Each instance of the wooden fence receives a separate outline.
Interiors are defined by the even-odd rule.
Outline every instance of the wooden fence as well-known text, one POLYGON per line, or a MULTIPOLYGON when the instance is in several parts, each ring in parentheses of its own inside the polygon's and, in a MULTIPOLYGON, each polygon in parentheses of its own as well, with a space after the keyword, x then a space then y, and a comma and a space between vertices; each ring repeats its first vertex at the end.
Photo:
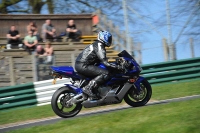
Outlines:
POLYGON ((34 78, 35 78, 33 73, 34 71, 35 66, 33 64, 34 59, 33 56, 28 55, 26 56, 20 55, 20 52, 18 56, 0 56, 1 60, 0 58, 2 65, 1 63, 0 76, 0 86, 7 86, 19 84, 23 83, 32 82, 34 78))

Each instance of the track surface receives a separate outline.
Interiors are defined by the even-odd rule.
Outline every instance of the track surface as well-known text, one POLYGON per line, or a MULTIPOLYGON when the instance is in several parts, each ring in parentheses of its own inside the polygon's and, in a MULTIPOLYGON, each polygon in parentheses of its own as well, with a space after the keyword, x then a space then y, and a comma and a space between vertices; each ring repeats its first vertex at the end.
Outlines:
MULTIPOLYGON (((118 110, 122 110, 130 108, 133 108, 127 105, 126 106, 114 107, 111 108, 113 109, 102 109, 98 111, 90 111, 83 113, 80 112, 77 116, 71 118, 63 119, 65 118, 55 117, 43 119, 32 121, 22 123, 18 124, 14 124, 5 126, 0 126, 0 133, 1 133, 5 132, 22 128, 26 128, 34 126, 45 125, 54 123, 62 120, 75 119, 81 117, 92 115, 99 114, 101 114, 109 112, 113 112, 118 110)), ((146 105, 145 106, 155 105, 158 104, 162 104, 174 102, 183 101, 199 98, 200 98, 200 95, 192 95, 194 96, 189 96, 177 98, 162 100, 154 102, 150 102, 146 105)))

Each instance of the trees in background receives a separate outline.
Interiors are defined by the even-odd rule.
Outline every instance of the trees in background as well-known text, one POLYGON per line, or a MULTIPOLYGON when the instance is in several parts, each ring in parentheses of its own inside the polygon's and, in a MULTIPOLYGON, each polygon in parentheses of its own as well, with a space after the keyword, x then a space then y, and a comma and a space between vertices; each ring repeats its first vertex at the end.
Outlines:
MULTIPOLYGON (((51 14, 80 13, 91 13, 98 9, 101 9, 103 13, 107 15, 112 21, 118 25, 124 25, 124 20, 122 6, 122 0, 0 0, 0 13, 4 14, 15 13, 27 13, 40 14, 43 9, 47 12, 51 14)), ((175 37, 173 37, 174 41, 178 41, 179 37, 177 40, 175 36, 180 34, 187 36, 191 36, 196 39, 200 38, 200 23, 199 25, 200 17, 200 0, 179 0, 175 1, 169 0, 170 4, 171 20, 172 31, 175 37), (177 30, 174 32, 175 28, 177 30)), ((130 30, 131 35, 135 37, 137 36, 141 38, 140 36, 144 33, 150 33, 154 30, 148 26, 140 20, 143 18, 150 23, 159 30, 167 27, 166 18, 166 12, 165 1, 163 1, 163 8, 162 6, 163 11, 159 11, 160 17, 154 17, 159 14, 157 14, 149 12, 149 6, 153 4, 155 8, 157 3, 161 1, 155 0, 148 1, 144 0, 126 0, 129 7, 133 8, 139 15, 140 13, 141 18, 140 18, 135 14, 129 10, 128 16, 130 27, 135 27, 130 30)), ((154 8, 154 12, 157 10, 154 8)))
POLYGON ((48 11, 53 14, 54 12, 53 0, 1 0, 0 3, 1 3, 0 6, 0 13, 4 14, 15 13, 27 13, 40 14, 43 6, 46 4, 48 7, 48 11))

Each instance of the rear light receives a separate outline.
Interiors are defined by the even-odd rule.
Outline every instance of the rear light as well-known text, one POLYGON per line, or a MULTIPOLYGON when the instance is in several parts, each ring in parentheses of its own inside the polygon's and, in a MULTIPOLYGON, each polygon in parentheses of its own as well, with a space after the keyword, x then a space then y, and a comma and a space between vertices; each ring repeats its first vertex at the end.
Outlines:
POLYGON ((137 80, 135 79, 129 79, 130 84, 131 83, 133 83, 137 80))

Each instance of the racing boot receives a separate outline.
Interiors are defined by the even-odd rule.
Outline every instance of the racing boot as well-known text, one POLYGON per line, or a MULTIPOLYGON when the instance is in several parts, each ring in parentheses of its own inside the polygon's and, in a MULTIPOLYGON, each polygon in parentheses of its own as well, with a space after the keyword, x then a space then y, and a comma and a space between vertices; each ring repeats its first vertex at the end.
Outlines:
POLYGON ((91 80, 88 85, 83 88, 83 92, 87 94, 88 96, 92 97, 96 97, 95 94, 93 94, 92 90, 96 88, 97 86, 96 82, 93 80, 91 80))

